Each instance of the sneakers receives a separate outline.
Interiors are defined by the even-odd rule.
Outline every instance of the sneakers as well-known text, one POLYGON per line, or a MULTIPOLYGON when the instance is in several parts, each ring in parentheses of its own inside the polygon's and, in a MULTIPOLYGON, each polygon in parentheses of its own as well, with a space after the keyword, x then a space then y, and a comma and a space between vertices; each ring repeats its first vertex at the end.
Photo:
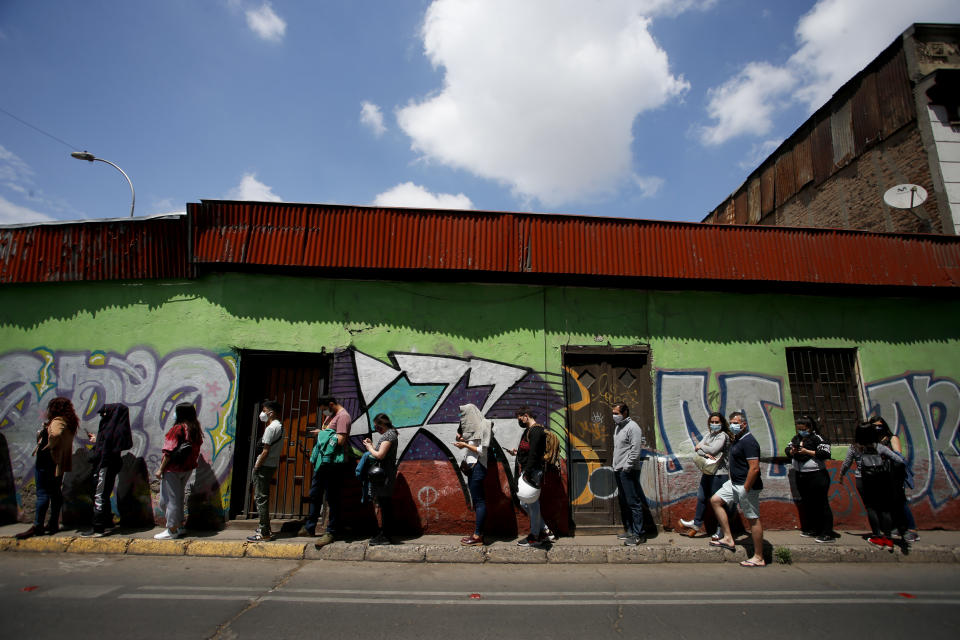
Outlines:
POLYGON ((679 521, 682 528, 691 529, 698 529, 694 520, 688 520, 681 518, 679 521))
POLYGON ((892 552, 894 547, 893 541, 889 538, 885 536, 874 536, 869 538, 868 538, 867 542, 873 546, 882 549, 886 549, 892 552))
POLYGON ((315 543, 315 548, 319 549, 335 541, 332 533, 327 532, 322 535, 315 543))
POLYGON ((460 544, 464 546, 481 546, 484 544, 482 536, 478 537, 472 535, 464 537, 460 540, 460 544))
POLYGON ((165 529, 161 532, 154 535, 154 539, 163 540, 177 539, 182 537, 184 533, 183 529, 181 528, 175 531, 171 532, 169 529, 165 529))
POLYGON ((910 543, 915 542, 919 540, 919 536, 916 532, 912 531, 908 531, 901 537, 905 542, 910 543))
POLYGON ((517 545, 521 547, 530 548, 542 548, 542 543, 537 539, 528 535, 526 538, 523 538, 517 541, 517 545))
POLYGON ((376 546, 391 545, 392 541, 386 536, 381 533, 373 538, 368 542, 368 546, 376 546))
POLYGON ((315 537, 315 532, 309 530, 305 527, 301 527, 297 533, 297 537, 315 537))
POLYGON ((81 537, 90 538, 101 538, 107 536, 107 533, 104 531, 91 530, 87 531, 81 533, 81 537))
POLYGON ((247 537, 246 540, 249 542, 258 542, 271 541, 274 539, 274 535, 270 532, 262 533, 258 531, 252 535, 247 537))
POLYGON ((632 536, 632 534, 628 532, 625 531, 617 535, 617 539, 619 540, 623 540, 628 538, 632 536))
POLYGON ((801 537, 810 538, 816 538, 817 536, 814 532, 801 531, 800 534, 801 537))
POLYGON ((545 524, 541 534, 541 538, 549 541, 550 542, 556 542, 557 536, 545 524))
POLYGON ((711 535, 711 540, 716 541, 720 540, 722 536, 721 535, 720 531, 718 530, 711 535))
POLYGON ((816 536, 815 541, 817 543, 832 543, 836 540, 832 536, 826 535, 816 536))

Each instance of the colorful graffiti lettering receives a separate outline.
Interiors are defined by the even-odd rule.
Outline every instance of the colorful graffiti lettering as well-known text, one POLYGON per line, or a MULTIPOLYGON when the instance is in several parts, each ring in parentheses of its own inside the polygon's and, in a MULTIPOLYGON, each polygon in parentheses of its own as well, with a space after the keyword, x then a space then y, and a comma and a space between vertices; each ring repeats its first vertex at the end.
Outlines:
POLYGON ((98 409, 106 403, 123 403, 129 407, 134 440, 133 454, 146 460, 151 469, 158 466, 163 437, 174 421, 174 406, 182 401, 196 404, 199 419, 209 435, 205 440, 203 452, 218 479, 223 483, 232 468, 234 429, 232 418, 237 372, 236 358, 230 354, 217 354, 202 350, 182 350, 161 357, 147 347, 137 347, 124 354, 100 351, 54 351, 41 347, 31 351, 9 352, 0 356, 0 431, 7 438, 14 475, 19 489, 32 478, 32 456, 36 432, 49 399, 58 395, 71 399, 81 420, 76 446, 84 444, 84 430, 96 432, 99 422, 98 409))
MULTIPOLYGON (((662 448, 666 453, 666 473, 684 472, 682 459, 691 460, 694 443, 691 432, 699 439, 711 409, 707 393, 710 374, 708 370, 672 370, 658 369, 656 373, 655 395, 657 422, 662 448)), ((716 374, 719 390, 717 410, 726 415, 734 411, 743 411, 746 415, 750 428, 766 455, 775 455, 778 447, 769 407, 783 408, 782 379, 761 374, 736 372, 716 374)), ((782 465, 769 465, 767 473, 771 476, 783 476, 787 472, 782 465)), ((687 471, 696 468, 689 462, 687 471)))
POLYGON ((960 386, 955 380, 934 377, 933 372, 913 372, 889 379, 876 381, 865 386, 871 413, 881 415, 900 437, 904 450, 914 472, 914 487, 909 498, 916 500, 927 497, 935 509, 960 494, 960 402, 960 386))

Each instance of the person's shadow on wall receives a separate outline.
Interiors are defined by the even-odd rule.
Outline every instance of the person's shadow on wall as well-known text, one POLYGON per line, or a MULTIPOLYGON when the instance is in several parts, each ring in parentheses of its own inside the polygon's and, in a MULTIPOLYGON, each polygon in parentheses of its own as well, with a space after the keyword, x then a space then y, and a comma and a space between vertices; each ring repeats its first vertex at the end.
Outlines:
POLYGON ((15 478, 13 472, 9 450, 5 436, 0 433, 0 525, 10 524, 16 522, 18 514, 15 478))

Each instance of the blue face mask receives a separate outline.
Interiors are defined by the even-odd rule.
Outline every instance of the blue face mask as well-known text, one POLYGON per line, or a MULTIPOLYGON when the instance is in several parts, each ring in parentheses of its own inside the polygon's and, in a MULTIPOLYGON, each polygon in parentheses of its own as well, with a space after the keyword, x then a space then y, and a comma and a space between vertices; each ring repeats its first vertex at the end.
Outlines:
POLYGON ((809 431, 807 430, 798 430, 797 432, 799 436, 804 437, 810 436, 809 435, 809 431))
POLYGON ((738 435, 742 430, 742 425, 739 423, 731 423, 729 426, 730 432, 734 435, 738 435))
POLYGON ((719 432, 722 428, 722 424, 716 423, 710 423, 709 426, 709 430, 714 433, 719 432))

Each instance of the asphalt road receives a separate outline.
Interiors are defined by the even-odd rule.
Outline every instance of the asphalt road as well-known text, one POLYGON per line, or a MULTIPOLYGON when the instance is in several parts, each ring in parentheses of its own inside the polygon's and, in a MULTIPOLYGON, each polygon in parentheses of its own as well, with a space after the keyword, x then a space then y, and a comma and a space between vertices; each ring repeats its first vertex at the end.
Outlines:
POLYGON ((960 568, 953 565, 854 564, 782 566, 748 570, 735 565, 462 565, 331 562, 0 553, 0 636, 13 639, 148 638, 378 638, 430 640, 434 638, 579 638, 590 639, 633 637, 683 639, 743 637, 864 638, 956 638, 960 622, 960 568))

